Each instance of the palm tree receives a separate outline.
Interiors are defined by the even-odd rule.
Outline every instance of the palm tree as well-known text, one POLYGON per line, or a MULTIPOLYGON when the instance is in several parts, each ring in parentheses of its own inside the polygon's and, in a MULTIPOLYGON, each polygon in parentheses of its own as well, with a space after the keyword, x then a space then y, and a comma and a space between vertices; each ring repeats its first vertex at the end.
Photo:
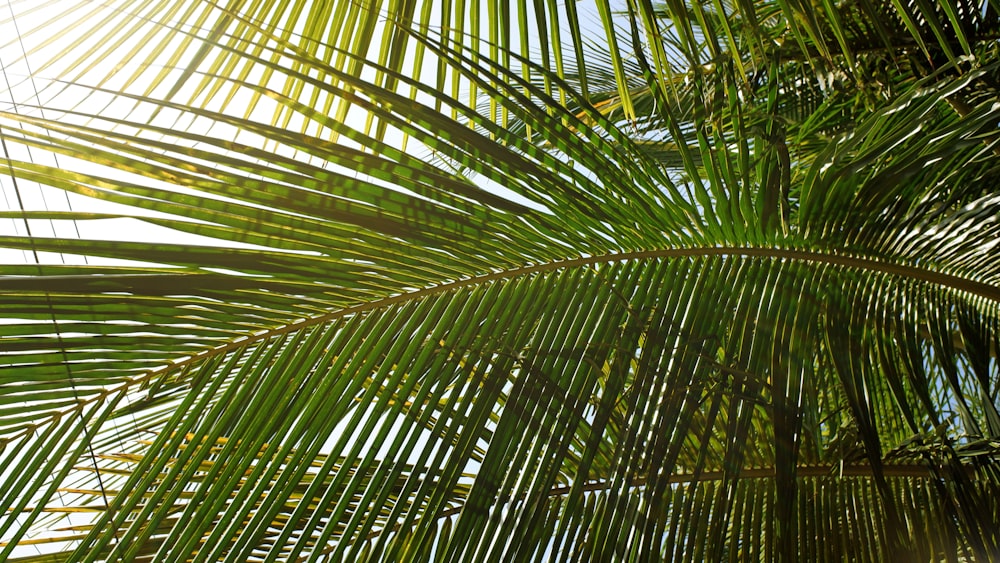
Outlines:
POLYGON ((13 2, 1 51, 7 92, 0 122, 5 164, 0 389, 0 558, 12 561, 181 560, 481 561, 566 560, 988 561, 1000 555, 1000 196, 998 2, 799 2, 791 0, 668 2, 353 1, 135 2, 13 2))

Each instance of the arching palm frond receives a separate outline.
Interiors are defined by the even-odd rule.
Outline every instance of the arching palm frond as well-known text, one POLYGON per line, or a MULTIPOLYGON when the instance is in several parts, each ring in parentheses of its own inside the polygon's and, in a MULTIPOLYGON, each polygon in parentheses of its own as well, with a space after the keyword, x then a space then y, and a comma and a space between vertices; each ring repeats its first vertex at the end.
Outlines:
POLYGON ((996 498, 1000 490, 1000 271, 996 80, 995 5, 822 4, 822 11, 785 1, 613 6, 599 0, 593 9, 604 27, 583 25, 585 3, 260 2, 79 4, 35 26, 36 7, 15 4, 12 17, 22 39, 2 47, 10 99, 0 118, 5 157, 4 193, 19 203, 4 211, 0 387, 0 558, 17 561, 332 560, 336 561, 989 560, 1000 552, 996 498), (588 56, 585 38, 599 32, 608 58, 588 56), (77 25, 101 31, 69 42, 77 25))

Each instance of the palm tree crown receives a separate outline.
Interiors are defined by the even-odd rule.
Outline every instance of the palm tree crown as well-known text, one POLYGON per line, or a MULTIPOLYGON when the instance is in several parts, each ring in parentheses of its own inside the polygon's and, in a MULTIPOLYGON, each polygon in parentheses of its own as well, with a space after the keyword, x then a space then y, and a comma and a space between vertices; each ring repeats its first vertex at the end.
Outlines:
POLYGON ((15 561, 181 560, 478 561, 987 561, 1000 556, 1000 156, 1000 3, 731 0, 697 2, 320 0, 67 2, 13 2, 0 51, 6 80, 0 126, 4 154, 0 292, 0 558, 15 561))

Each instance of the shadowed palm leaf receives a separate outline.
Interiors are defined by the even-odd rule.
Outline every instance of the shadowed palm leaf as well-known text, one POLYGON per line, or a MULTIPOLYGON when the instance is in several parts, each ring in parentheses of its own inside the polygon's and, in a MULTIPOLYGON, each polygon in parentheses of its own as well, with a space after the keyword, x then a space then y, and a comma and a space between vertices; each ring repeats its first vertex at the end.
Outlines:
POLYGON ((506 561, 987 560, 1000 554, 1000 412, 1000 271, 996 3, 801 3, 785 0, 615 5, 569 3, 158 2, 15 4, 5 24, 20 36, 1 50, 9 85, 0 123, 5 155, 2 302, 0 385, 0 559, 35 561, 156 560, 506 561))

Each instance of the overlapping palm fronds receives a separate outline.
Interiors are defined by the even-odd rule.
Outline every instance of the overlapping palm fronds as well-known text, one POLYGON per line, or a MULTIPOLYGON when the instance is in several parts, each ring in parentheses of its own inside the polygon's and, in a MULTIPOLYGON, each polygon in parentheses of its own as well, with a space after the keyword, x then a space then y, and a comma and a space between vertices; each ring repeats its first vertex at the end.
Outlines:
POLYGON ((997 5, 968 3, 628 2, 192 2, 15 3, 3 26, 17 30, 0 49, 9 86, 0 120, 4 154, 3 274, 0 278, 0 559, 29 561, 180 560, 482 561, 813 560, 987 561, 1000 555, 1000 401, 1000 197, 997 5))

